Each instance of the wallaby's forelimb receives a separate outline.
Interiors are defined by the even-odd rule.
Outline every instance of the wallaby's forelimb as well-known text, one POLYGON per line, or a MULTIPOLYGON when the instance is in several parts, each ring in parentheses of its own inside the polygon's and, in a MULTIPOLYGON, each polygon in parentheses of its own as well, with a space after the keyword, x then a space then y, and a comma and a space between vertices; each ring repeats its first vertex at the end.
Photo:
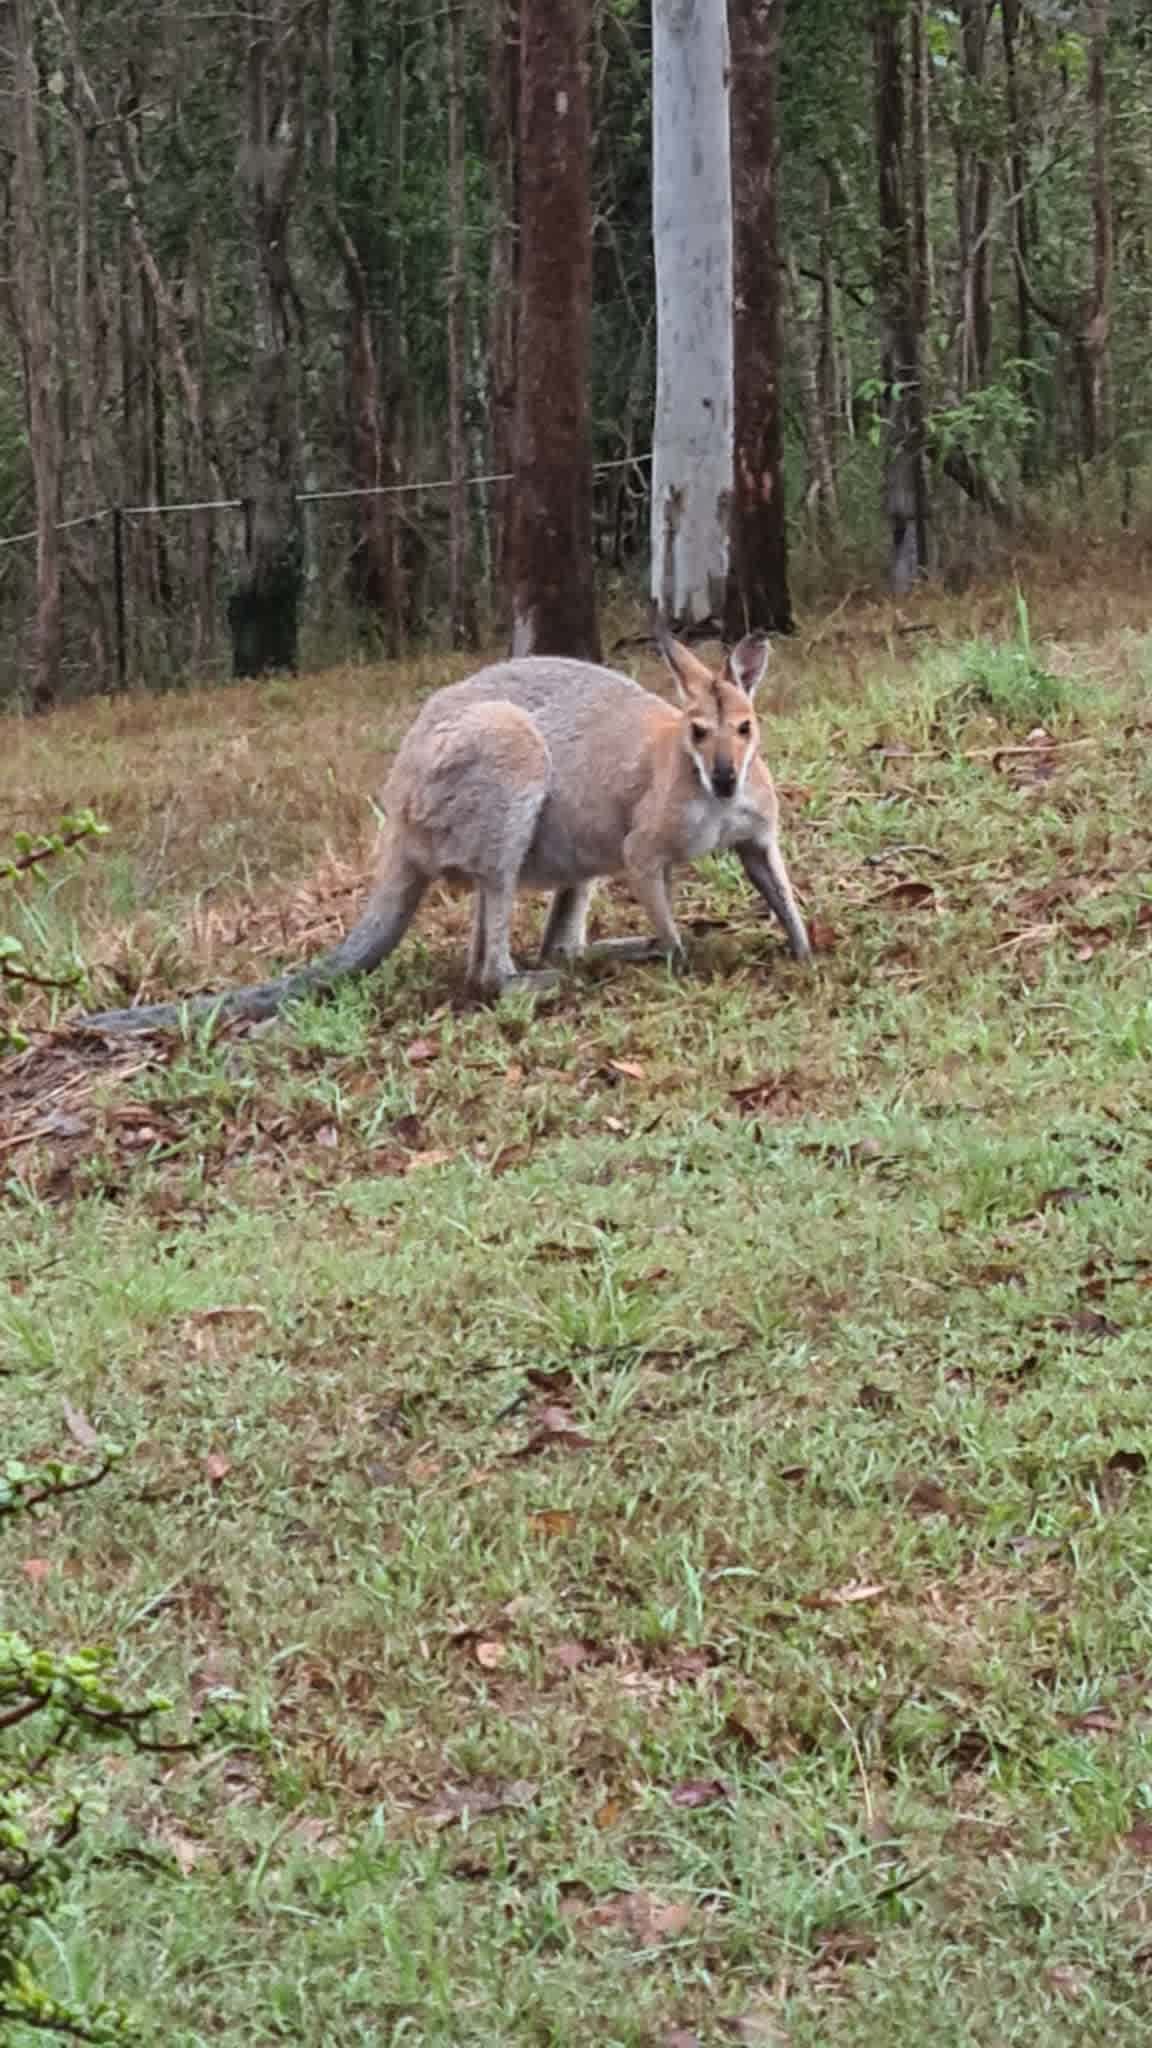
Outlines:
POLYGON ((811 959, 811 947, 808 932, 795 900, 782 858, 774 844, 748 842, 736 848, 749 880, 768 905, 785 930, 793 957, 805 963, 811 959))
POLYGON ((187 1000, 89 1014, 80 1019, 78 1026, 115 1034, 171 1030, 188 1021, 214 1016, 221 1022, 239 1019, 256 1021, 273 1016, 289 1001, 327 990, 346 978, 370 972, 395 950, 410 925, 427 885, 426 878, 413 869, 393 866, 385 870, 359 922, 335 948, 310 965, 275 980, 216 995, 198 996, 187 1000))

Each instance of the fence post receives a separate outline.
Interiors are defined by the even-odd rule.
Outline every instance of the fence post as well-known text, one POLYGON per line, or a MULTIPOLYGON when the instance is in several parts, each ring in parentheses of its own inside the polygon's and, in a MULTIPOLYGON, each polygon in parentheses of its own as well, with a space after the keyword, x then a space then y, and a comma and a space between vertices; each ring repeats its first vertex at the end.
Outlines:
POLYGON ((117 686, 122 691, 127 687, 127 644, 123 528, 123 510, 117 504, 111 511, 112 544, 115 622, 117 686))

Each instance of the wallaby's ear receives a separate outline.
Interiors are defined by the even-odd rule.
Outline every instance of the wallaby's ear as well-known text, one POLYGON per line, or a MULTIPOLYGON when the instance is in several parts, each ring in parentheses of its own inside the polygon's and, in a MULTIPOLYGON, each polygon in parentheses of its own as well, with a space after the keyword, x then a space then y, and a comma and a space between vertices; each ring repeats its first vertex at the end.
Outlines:
POLYGON ((770 651, 768 636, 761 631, 745 635, 727 655, 725 666, 730 679, 742 689, 749 698, 753 697, 767 667, 770 651))
POLYGON ((650 630, 657 649, 672 675, 680 702, 684 703, 703 686, 711 682, 711 673, 702 662, 672 636, 654 600, 650 603, 650 630))

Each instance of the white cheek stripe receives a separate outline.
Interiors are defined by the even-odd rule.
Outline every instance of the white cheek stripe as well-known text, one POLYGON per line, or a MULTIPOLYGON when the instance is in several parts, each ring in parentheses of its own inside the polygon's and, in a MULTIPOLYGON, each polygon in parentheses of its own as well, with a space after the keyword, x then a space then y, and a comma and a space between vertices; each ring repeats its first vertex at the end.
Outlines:
POLYGON ((712 795, 711 777, 702 757, 693 745, 689 742, 688 750, 703 788, 708 795, 712 795))

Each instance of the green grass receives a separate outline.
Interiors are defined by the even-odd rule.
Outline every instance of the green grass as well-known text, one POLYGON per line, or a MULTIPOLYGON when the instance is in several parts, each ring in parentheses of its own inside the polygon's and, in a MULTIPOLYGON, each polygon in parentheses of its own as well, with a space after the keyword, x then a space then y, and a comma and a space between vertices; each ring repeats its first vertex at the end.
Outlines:
MULTIPOLYGON (((368 986, 256 1039, 185 1046, 87 1104, 87 1132, 9 1154, 0 1321, 7 1448, 30 1457, 62 1448, 66 1399, 128 1452, 114 1476, 58 1516, 4 1534, 5 1618, 56 1643, 115 1640, 125 1685, 243 1701, 249 1733, 223 1755, 90 1766, 90 1865, 42 1957, 60 1988, 129 2002, 148 2041, 199 2043, 658 2044, 1143 2044, 1152 2003, 1152 1625, 1150 1104, 1152 835, 1142 643, 1059 650, 1077 707, 1049 716, 1060 752, 1030 756, 1006 707, 956 709, 957 654, 872 673, 851 701, 825 694, 772 723, 768 749, 788 796, 784 844, 821 931, 817 972, 795 970, 726 862, 708 863, 682 890, 687 915, 712 920, 685 981, 656 968, 587 972, 551 1002, 477 1011, 457 1001, 466 907, 447 909, 368 986)), ((197 886, 182 875, 167 900, 172 933, 197 886)))

